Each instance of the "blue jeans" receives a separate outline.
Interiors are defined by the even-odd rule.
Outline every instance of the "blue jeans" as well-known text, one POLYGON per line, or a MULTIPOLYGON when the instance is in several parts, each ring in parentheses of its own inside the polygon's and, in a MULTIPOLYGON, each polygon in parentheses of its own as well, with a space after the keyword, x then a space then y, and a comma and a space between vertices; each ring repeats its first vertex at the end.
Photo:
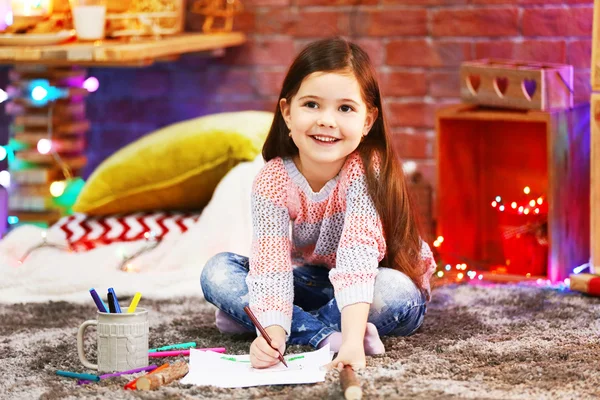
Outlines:
MULTIPOLYGON (((341 315, 334 297, 334 290, 328 276, 328 268, 306 265, 293 268, 294 286, 294 302, 291 329, 288 339, 288 344, 311 345, 316 348, 323 339, 336 331, 341 331, 341 315)), ((369 311, 368 321, 376 326, 380 335, 408 336, 415 332, 422 324, 426 310, 425 296, 405 274, 394 269, 380 267, 375 282, 375 295, 369 311)), ((219 253, 208 261, 201 274, 200 283, 206 299, 250 331, 255 331, 253 324, 243 309, 248 303, 248 289, 245 281, 249 270, 249 258, 232 253, 219 253)))

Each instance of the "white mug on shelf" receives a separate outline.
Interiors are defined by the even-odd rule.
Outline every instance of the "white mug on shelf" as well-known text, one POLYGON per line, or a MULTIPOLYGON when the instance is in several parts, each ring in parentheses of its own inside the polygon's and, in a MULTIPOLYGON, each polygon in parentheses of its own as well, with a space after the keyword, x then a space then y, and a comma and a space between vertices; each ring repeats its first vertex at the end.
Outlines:
POLYGON ((106 0, 69 0, 73 17, 73 20, 77 36, 79 40, 87 41, 100 40, 104 38, 105 34, 106 12, 107 7, 106 0))

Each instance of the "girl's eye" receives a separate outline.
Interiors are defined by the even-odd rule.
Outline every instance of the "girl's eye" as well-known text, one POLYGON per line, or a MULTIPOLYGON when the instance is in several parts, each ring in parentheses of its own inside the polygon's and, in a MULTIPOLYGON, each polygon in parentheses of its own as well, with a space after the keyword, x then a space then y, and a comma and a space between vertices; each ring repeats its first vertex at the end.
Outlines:
POLYGON ((354 110, 351 106, 346 105, 342 105, 340 108, 341 111, 345 113, 347 113, 354 110))
POLYGON ((309 101, 305 103, 304 106, 309 108, 313 108, 313 109, 318 107, 317 103, 313 101, 309 101))

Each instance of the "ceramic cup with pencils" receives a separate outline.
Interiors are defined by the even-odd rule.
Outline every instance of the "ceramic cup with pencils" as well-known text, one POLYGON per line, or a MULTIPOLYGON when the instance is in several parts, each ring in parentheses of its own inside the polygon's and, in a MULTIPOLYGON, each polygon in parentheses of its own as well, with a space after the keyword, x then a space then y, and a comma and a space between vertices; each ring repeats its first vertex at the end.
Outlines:
POLYGON ((90 320, 83 322, 79 328, 77 336, 77 346, 79 358, 85 367, 103 372, 115 372, 128 370, 149 365, 148 349, 149 345, 149 333, 148 310, 139 307, 132 313, 128 313, 128 308, 123 308, 122 313, 109 313, 98 311, 96 320, 90 320), (97 325, 97 344, 98 364, 94 364, 88 361, 85 355, 83 345, 85 330, 92 325, 97 325))

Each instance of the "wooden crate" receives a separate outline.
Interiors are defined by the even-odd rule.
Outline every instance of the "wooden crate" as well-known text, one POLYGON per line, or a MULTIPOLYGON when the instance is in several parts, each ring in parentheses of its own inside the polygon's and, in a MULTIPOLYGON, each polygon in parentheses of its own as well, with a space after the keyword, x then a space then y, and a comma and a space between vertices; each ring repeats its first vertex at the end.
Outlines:
POLYGON ((600 91, 600 22, 600 0, 594 0, 593 24, 592 45, 591 73, 591 81, 592 91, 600 91))
POLYGON ((591 202, 590 206, 591 210, 591 256, 590 260, 592 273, 600 274, 600 93, 593 93, 591 97, 591 202))
POLYGON ((571 65, 526 62, 512 60, 490 59, 484 59, 462 63, 460 68, 461 90, 461 97, 464 102, 495 107, 531 110, 545 110, 573 108, 573 69, 571 65))
POLYGON ((461 104, 440 109, 436 115, 437 153, 437 234, 445 237, 440 252, 447 251, 451 256, 450 264, 463 263, 464 259, 481 260, 500 265, 505 263, 498 213, 489 203, 500 193, 511 199, 517 197, 525 186, 545 195, 548 203, 548 258, 547 277, 553 281, 561 281, 568 277, 575 267, 588 262, 590 237, 590 155, 589 104, 581 105, 570 110, 546 111, 526 111, 492 110, 475 105, 461 104))

